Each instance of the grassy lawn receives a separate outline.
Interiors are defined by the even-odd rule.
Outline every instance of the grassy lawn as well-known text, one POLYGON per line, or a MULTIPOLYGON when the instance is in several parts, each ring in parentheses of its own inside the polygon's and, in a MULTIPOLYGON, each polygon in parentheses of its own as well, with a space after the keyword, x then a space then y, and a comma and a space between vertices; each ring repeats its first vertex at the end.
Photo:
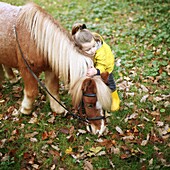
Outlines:
MULTIPOLYGON (((108 125, 108 130, 104 136, 100 138, 94 135, 84 133, 85 127, 75 120, 63 118, 51 112, 48 102, 44 100, 45 92, 41 89, 34 106, 33 114, 29 116, 20 115, 18 118, 11 114, 19 109, 23 94, 23 84, 21 78, 16 84, 12 84, 7 80, 4 82, 2 91, 0 91, 0 170, 28 170, 32 169, 53 170, 109 170, 113 169, 120 170, 134 170, 138 169, 142 170, 149 169, 153 170, 158 169, 166 170, 170 168, 170 76, 170 0, 107 0, 109 1, 85 0, 32 0, 47 11, 67 29, 70 31, 73 24, 79 21, 86 23, 88 28, 102 35, 106 41, 111 47, 115 53, 115 66, 113 74, 117 82, 117 87, 121 100, 121 106, 120 110, 111 114, 108 125)), ((62 90, 61 96, 66 105, 70 108, 70 98, 67 94, 67 92, 62 90)), ((26 2, 22 0, 17 1, 12 0, 1 0, 16 5, 22 5, 26 2)))

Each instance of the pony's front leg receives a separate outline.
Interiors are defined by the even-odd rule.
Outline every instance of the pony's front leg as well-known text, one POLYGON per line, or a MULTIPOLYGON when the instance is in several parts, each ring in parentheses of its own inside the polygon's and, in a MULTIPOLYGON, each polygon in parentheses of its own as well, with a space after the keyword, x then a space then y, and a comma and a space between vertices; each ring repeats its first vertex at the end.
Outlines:
MULTIPOLYGON (((45 83, 47 88, 52 95, 59 101, 60 101, 59 94, 59 80, 55 75, 54 73, 50 71, 46 71, 45 74, 45 83)), ((65 109, 56 101, 51 97, 50 97, 48 93, 49 98, 50 102, 50 106, 52 110, 53 111, 59 114, 61 114, 65 112, 65 109)))
POLYGON ((38 85, 37 80, 27 71, 29 70, 22 70, 22 75, 24 82, 24 97, 21 105, 20 112, 24 114, 29 115, 31 113, 32 109, 33 103, 35 99, 38 94, 38 85))

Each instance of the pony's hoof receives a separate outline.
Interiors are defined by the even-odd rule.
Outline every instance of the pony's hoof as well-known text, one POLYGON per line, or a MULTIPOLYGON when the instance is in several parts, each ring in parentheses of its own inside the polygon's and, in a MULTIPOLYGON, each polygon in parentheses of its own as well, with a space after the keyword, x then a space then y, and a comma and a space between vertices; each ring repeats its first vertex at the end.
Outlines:
POLYGON ((25 115, 30 115, 31 114, 31 110, 33 109, 28 109, 21 107, 20 110, 21 113, 25 115))
POLYGON ((18 79, 16 78, 12 78, 11 80, 10 78, 10 83, 13 84, 17 83, 18 81, 18 79))
POLYGON ((52 107, 52 104, 51 106, 51 110, 56 113, 60 115, 65 113, 66 110, 61 106, 56 107, 52 107))

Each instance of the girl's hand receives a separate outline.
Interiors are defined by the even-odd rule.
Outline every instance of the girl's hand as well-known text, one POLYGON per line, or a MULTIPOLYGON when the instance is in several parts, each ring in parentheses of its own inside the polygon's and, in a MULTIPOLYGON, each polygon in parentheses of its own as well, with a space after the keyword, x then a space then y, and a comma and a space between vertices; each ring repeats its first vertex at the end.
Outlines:
POLYGON ((89 68, 86 75, 90 77, 91 77, 97 74, 97 71, 95 67, 93 66, 90 67, 92 68, 89 68))

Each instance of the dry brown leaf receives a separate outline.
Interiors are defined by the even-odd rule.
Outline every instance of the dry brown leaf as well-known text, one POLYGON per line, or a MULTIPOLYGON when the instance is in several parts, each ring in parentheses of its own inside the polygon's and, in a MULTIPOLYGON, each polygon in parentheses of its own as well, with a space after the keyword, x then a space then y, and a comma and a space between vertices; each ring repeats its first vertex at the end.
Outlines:
POLYGON ((1 101, 0 99, 0 104, 1 104, 5 103, 5 100, 3 98, 1 101))
POLYGON ((119 155, 120 153, 120 149, 118 148, 113 148, 113 150, 114 154, 115 154, 119 155))
POLYGON ((120 127, 119 126, 115 126, 117 127, 115 128, 118 133, 122 135, 124 134, 124 133, 120 127))
POLYGON ((58 151, 61 149, 57 146, 59 145, 51 145, 52 148, 58 151))
POLYGON ((122 159, 126 159, 129 158, 129 155, 125 154, 123 154, 119 157, 122 159))
POLYGON ((47 120, 49 123, 54 123, 55 119, 55 116, 53 115, 50 116, 52 117, 47 120))
POLYGON ((164 99, 161 97, 157 97, 159 96, 153 98, 153 100, 155 100, 157 102, 162 101, 164 99))
POLYGON ((45 131, 42 135, 42 140, 45 140, 49 137, 48 132, 45 131))
POLYGON ((37 138, 30 138, 30 141, 35 143, 38 142, 37 138))
POLYGON ((33 164, 32 167, 36 169, 39 169, 39 165, 37 164, 33 164))
POLYGON ((20 111, 16 109, 14 109, 12 113, 12 116, 19 116, 20 115, 20 111))
POLYGON ((155 111, 151 112, 151 115, 154 116, 159 116, 161 114, 159 112, 155 111))
POLYGON ((69 134, 70 129, 65 127, 64 127, 60 129, 60 132, 64 134, 69 134))
POLYGON ((33 124, 38 122, 38 121, 37 117, 32 117, 28 123, 33 124))
POLYGON ((148 94, 147 94, 143 96, 140 101, 141 103, 146 102, 146 101, 149 96, 148 94))
POLYGON ((25 135, 25 138, 31 138, 38 134, 38 132, 34 131, 36 132, 30 133, 25 135))
POLYGON ((131 136, 125 136, 121 138, 124 140, 133 140, 134 139, 134 135, 129 135, 131 136))
POLYGON ((0 142, 0 148, 3 148, 5 144, 5 141, 6 143, 7 139, 2 139, 0 142))
POLYGON ((149 91, 145 86, 141 84, 141 87, 142 91, 147 93, 149 91))
POLYGON ((84 161, 84 165, 83 169, 86 170, 93 170, 93 165, 91 164, 92 163, 86 160, 84 161))
POLYGON ((54 130, 48 132, 48 136, 52 139, 56 138, 57 135, 56 134, 54 130))
POLYGON ((141 146, 146 146, 149 140, 150 136, 150 134, 148 132, 146 140, 144 140, 141 142, 141 146))

